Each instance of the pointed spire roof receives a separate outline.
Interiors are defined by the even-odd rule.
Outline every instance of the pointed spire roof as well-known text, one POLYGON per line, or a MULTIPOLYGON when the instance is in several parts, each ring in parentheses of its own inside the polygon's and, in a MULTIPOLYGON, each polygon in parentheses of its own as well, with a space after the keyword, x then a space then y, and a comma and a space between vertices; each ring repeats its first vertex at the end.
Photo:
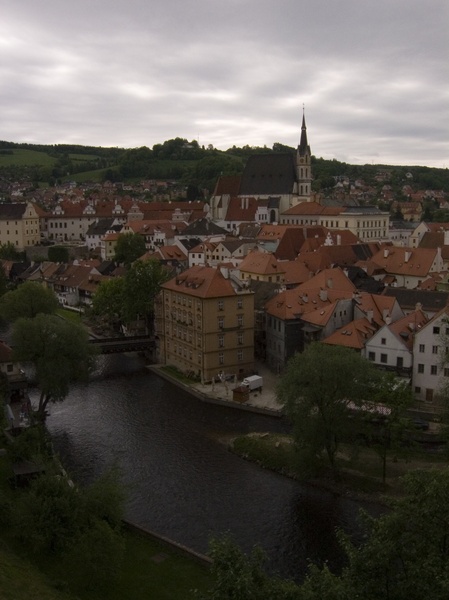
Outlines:
POLYGON ((308 143, 307 136, 307 130, 305 120, 304 105, 303 107, 303 114, 301 132, 300 143, 298 147, 298 150, 301 155, 307 154, 305 153, 311 154, 310 147, 308 143))

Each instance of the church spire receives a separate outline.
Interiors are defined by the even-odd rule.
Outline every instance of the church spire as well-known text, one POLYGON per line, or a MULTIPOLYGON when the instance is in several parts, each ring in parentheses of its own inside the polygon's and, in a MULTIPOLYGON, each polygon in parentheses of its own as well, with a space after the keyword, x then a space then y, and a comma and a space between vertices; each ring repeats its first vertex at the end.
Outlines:
POLYGON ((307 153, 310 155, 311 154, 310 150, 310 146, 308 145, 307 134, 307 130, 305 121, 305 117, 304 104, 303 106, 303 114, 301 132, 300 143, 298 147, 299 154, 303 156, 307 153))

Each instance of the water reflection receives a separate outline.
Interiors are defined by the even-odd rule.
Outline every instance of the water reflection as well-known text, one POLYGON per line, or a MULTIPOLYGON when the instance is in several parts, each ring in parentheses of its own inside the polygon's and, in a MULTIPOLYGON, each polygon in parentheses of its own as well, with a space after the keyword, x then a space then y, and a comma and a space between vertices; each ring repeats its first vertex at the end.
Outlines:
POLYGON ((284 575, 297 577, 304 573, 308 560, 340 565, 341 557, 335 536, 336 525, 355 533, 357 504, 299 484, 281 476, 264 470, 228 452, 222 438, 250 431, 280 430, 286 426, 279 420, 232 409, 205 404, 191 397, 147 371, 138 357, 125 355, 102 358, 99 369, 88 386, 74 387, 65 402, 52 406, 48 423, 55 445, 68 469, 78 480, 88 482, 113 465, 118 465, 127 494, 126 514, 129 519, 201 552, 207 552, 209 537, 230 530, 246 552, 258 543, 267 551, 272 567, 284 575))

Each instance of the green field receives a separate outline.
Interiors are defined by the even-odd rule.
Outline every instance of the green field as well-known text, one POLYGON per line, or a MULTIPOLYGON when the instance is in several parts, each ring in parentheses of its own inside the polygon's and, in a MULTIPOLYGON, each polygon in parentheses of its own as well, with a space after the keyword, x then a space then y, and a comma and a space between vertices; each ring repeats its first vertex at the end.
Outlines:
POLYGON ((56 163, 57 159, 50 156, 46 153, 32 150, 13 148, 13 154, 0 154, 0 167, 19 166, 35 166, 52 167, 56 163))

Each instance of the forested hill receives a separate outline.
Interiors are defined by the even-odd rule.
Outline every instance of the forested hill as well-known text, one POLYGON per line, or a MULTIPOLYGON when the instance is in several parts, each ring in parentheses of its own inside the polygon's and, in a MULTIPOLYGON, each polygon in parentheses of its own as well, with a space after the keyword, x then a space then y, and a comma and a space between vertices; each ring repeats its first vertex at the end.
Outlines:
MULTIPOLYGON (((165 179, 176 180, 188 186, 212 191, 219 175, 236 175, 242 172, 247 158, 253 154, 280 152, 295 152, 294 148, 277 143, 271 147, 234 147, 222 152, 210 146, 200 146, 196 140, 191 141, 181 138, 175 138, 153 146, 130 149, 61 144, 49 145, 18 143, 0 141, 0 179, 13 180, 29 179, 37 185, 53 185, 57 182, 66 180, 85 181, 134 181, 142 179, 165 179)), ((312 157, 314 185, 316 191, 332 187, 335 183, 335 177, 347 177, 352 180, 361 179, 368 185, 379 184, 379 173, 388 173, 388 183, 395 185, 405 181, 408 172, 413 176, 407 179, 419 189, 443 190, 449 193, 449 170, 422 166, 352 165, 335 160, 312 157)))

